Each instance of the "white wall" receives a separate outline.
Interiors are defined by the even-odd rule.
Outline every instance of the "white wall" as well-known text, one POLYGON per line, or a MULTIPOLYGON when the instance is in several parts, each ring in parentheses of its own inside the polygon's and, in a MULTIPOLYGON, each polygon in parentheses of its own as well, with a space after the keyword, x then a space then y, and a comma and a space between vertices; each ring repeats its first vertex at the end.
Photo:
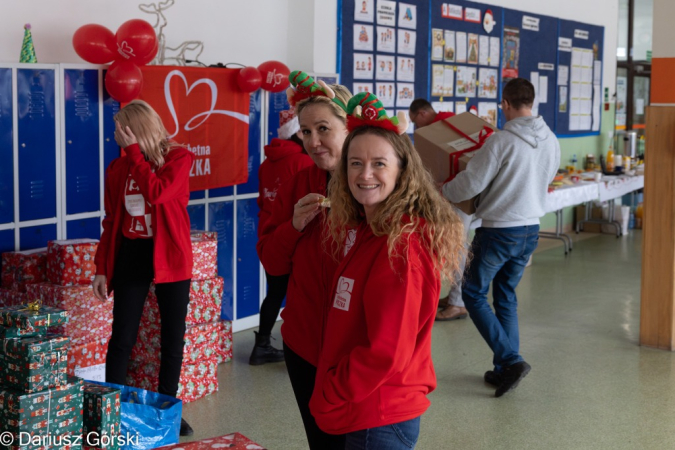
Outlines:
POLYGON ((672 44, 675 42, 675 28, 673 25, 673 18, 675 18, 675 2, 672 0, 654 0, 654 7, 653 40, 653 58, 671 58, 675 57, 675 45, 672 44))

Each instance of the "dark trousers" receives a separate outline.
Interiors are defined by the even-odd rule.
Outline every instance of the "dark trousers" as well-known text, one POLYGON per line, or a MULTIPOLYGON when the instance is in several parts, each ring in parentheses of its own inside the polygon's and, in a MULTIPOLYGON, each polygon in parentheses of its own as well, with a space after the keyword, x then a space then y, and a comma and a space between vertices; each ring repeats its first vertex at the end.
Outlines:
MULTIPOLYGON (((136 341, 144 304, 154 277, 153 258, 153 239, 139 239, 133 240, 124 238, 116 260, 113 281, 114 298, 112 334, 108 347, 106 362, 106 381, 118 384, 125 385, 129 358, 136 341)), ((161 322, 161 354, 158 392, 175 397, 177 392, 183 356, 184 338, 186 327, 185 321, 189 299, 190 279, 176 282, 156 284, 156 290, 161 322)))
POLYGON ((308 441, 310 450, 345 450, 345 435, 332 435, 324 432, 318 427, 314 418, 311 414, 309 406, 309 402, 314 389, 316 373, 316 367, 306 361, 284 344, 284 353, 287 369, 292 386, 301 415, 308 441))
POLYGON ((279 313, 283 301, 285 297, 289 280, 289 275, 273 276, 266 272, 266 276, 268 291, 260 309, 260 316, 259 335, 270 335, 279 313))

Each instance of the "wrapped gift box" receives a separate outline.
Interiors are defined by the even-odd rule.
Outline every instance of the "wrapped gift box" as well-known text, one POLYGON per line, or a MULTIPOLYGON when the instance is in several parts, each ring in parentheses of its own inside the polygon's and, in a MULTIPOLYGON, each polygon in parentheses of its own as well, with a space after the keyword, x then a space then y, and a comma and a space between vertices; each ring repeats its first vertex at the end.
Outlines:
POLYGON ((90 285, 94 278, 96 271, 94 260, 98 244, 98 240, 88 239, 75 239, 73 240, 61 240, 51 241, 48 243, 47 264, 47 279, 52 283, 60 285, 90 285))
MULTIPOLYGON (((177 396, 185 403, 194 401, 218 391, 217 361, 213 359, 199 362, 195 364, 183 364, 179 381, 177 396)), ((129 385, 156 392, 158 387, 159 364, 152 362, 142 362, 134 361, 130 363, 127 378, 127 382, 129 385)))
MULTIPOLYGON (((215 277, 210 279, 198 280, 192 280, 190 287, 190 298, 186 320, 186 324, 201 324, 218 320, 220 316, 224 282, 223 277, 215 277)), ((143 319, 143 324, 159 323, 160 317, 154 283, 150 288, 148 296, 144 306, 143 319)))
POLYGON ((210 240, 217 241, 217 232, 213 231, 197 230, 191 230, 191 237, 206 240, 210 240))
POLYGON ((96 339, 83 344, 72 344, 69 348, 68 357, 67 371, 69 375, 83 376, 81 377, 91 380, 96 379, 90 376, 86 377, 84 373, 85 369, 103 366, 103 375, 105 374, 104 369, 106 358, 109 338, 103 339, 96 339))
POLYGON ((41 298, 44 305, 51 306, 69 311, 69 322, 86 321, 98 320, 99 321, 112 321, 113 299, 111 295, 107 301, 101 301, 94 296, 92 285, 86 285, 61 286, 46 282, 29 285, 27 289, 27 294, 34 299, 41 298))
POLYGON ((213 278, 217 276, 217 248, 218 242, 207 237, 199 236, 191 236, 193 259, 193 269, 191 278, 197 280, 213 278))
POLYGON ((0 288, 0 307, 5 306, 12 306, 16 305, 25 304, 29 302, 29 298, 27 294, 18 292, 8 289, 0 288))
POLYGON ((32 310, 26 305, 16 305, 0 308, 0 326, 15 328, 32 331, 38 331, 42 328, 63 325, 68 322, 68 312, 62 309, 46 306, 40 306, 38 310, 32 310))
POLYGON ((67 346, 69 341, 67 337, 52 335, 47 335, 41 337, 17 338, 7 338, 0 340, 0 367, 1 381, 3 385, 30 393, 66 384, 67 346))
MULTIPOLYGON (((23 329, 19 328, 11 327, 0 326, 0 339, 9 338, 22 338, 31 337, 42 336, 46 335, 49 329, 48 327, 34 327, 31 329, 23 329)), ((59 332, 54 334, 60 334, 59 332)))
POLYGON ((107 386, 102 386, 97 384, 85 382, 84 387, 83 424, 83 443, 87 446, 94 448, 107 449, 111 450, 118 448, 116 439, 111 439, 120 434, 120 390, 107 386), (110 443, 111 445, 101 445, 101 443, 110 443))
POLYGON ((225 448, 235 450, 264 450, 266 449, 240 433, 234 433, 228 435, 191 442, 182 444, 178 444, 162 447, 162 449, 201 450, 210 450, 220 448, 225 448))
POLYGON ((7 252, 2 254, 2 287, 19 292, 25 292, 27 285, 40 282, 46 280, 46 270, 47 248, 40 248, 31 250, 15 252, 7 252))

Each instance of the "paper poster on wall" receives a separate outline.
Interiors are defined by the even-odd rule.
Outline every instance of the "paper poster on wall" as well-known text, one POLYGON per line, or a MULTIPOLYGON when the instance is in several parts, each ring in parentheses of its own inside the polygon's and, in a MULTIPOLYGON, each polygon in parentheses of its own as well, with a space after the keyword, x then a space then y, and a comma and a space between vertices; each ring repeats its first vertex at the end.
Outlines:
POLYGON ((493 102, 478 102, 478 117, 486 121, 494 126, 498 125, 497 124, 497 103, 493 102))
POLYGON ((568 85, 569 75, 569 67, 565 65, 562 65, 558 66, 558 83, 556 83, 560 86, 566 86, 568 85))
POLYGON ((373 27, 369 25, 354 24, 354 50, 369 51, 373 51, 373 27))
POLYGON ((373 0, 356 0, 355 3, 354 21, 368 22, 372 23, 374 14, 373 0))
POLYGON ((467 103, 465 102, 456 102, 455 105, 455 114, 460 114, 466 112, 467 112, 467 103))
POLYGON ((520 30, 516 28, 504 27, 502 62, 502 79, 505 81, 512 78, 518 78, 518 70, 520 39, 520 30))
POLYGON ((500 54, 500 37, 490 37, 489 42, 490 47, 489 52, 489 65, 494 67, 498 67, 500 62, 499 54, 500 54))
POLYGON ((439 29, 432 29, 432 46, 431 59, 435 61, 442 61, 443 59, 444 42, 443 41, 444 35, 443 30, 439 29))
POLYGON ((416 31, 398 29, 398 53, 409 55, 415 55, 416 45, 416 31))
POLYGON ((567 113, 568 105, 568 101, 567 97, 568 91, 568 87, 566 86, 559 86, 559 93, 558 100, 559 98, 558 112, 563 113, 567 113))
POLYGON ((399 3, 399 13, 398 26, 403 28, 416 29, 417 27, 417 13, 416 6, 411 4, 403 3, 399 3))
POLYGON ((539 97, 539 103, 547 103, 548 101, 548 76, 540 76, 539 79, 539 91, 538 89, 539 97))
POLYGON ((396 91, 394 83, 376 83, 376 94, 378 98, 382 103, 384 107, 394 107, 395 103, 396 91))
POLYGON ((454 93, 454 83, 455 73, 454 66, 444 65, 444 76, 443 87, 444 85, 443 91, 444 89, 443 95, 452 97, 454 93))
POLYGON ((479 51, 478 46, 478 35, 470 33, 468 35, 468 64, 478 64, 479 51))
POLYGON ((593 84, 601 84, 602 72, 602 61, 597 61, 597 60, 593 62, 593 84))
POLYGON ((444 95, 444 66, 440 64, 432 64, 432 84, 431 95, 440 97, 444 95))
POLYGON ((415 82, 415 59, 411 57, 397 57, 397 81, 406 81, 415 82))
POLYGON ((380 52, 384 52, 395 53, 396 49, 396 43, 395 30, 394 28, 377 26, 377 43, 378 41, 377 50, 380 52))
POLYGON ((462 6, 453 4, 443 3, 441 9, 441 13, 442 17, 451 19, 462 20, 464 16, 462 6))
POLYGON ((392 27, 396 25, 396 2, 388 0, 377 0, 377 8, 376 12, 377 16, 377 24, 385 26, 392 26, 392 27))
POLYGON ((445 30, 444 33, 444 61, 449 62, 455 62, 455 31, 445 30))
POLYGON ((371 83, 353 83, 353 88, 352 93, 355 95, 359 93, 366 92, 372 93, 373 91, 373 84, 371 83))
POLYGON ((559 37, 558 44, 558 49, 559 51, 570 52, 572 51, 572 39, 568 38, 559 37))
POLYGON ((480 35, 478 44, 479 52, 478 64, 485 66, 489 65, 489 53, 490 49, 489 44, 489 36, 480 35))
POLYGON ((456 32, 456 48, 455 46, 456 53, 456 57, 455 59, 457 63, 466 63, 467 59, 467 34, 464 32, 456 32))
POLYGON ((373 79, 373 55, 369 54, 355 53, 354 56, 354 68, 353 79, 373 79))
POLYGON ((617 77, 616 104, 616 126, 626 126, 627 109, 626 105, 627 99, 627 77, 619 76, 617 77))
POLYGON ((532 107, 532 116, 538 116, 539 98, 539 72, 530 72, 530 81, 534 87, 535 93, 535 98, 532 107))
POLYGON ((459 66, 457 71, 456 88, 456 96, 461 97, 476 97, 476 68, 471 67, 467 67, 459 66))
POLYGON ((599 84, 594 86, 593 104, 592 125, 592 131, 599 131, 601 118, 601 87, 599 84))
POLYGON ((454 114, 454 102, 431 102, 432 108, 437 112, 453 112, 454 114))
POLYGON ((486 98, 495 99, 497 98, 498 84, 498 69, 479 68, 479 77, 478 98, 486 98))
POLYGON ((522 28, 524 29, 538 32, 539 31, 539 27, 540 19, 534 17, 523 15, 522 22, 522 28))
POLYGON ((415 129, 414 123, 410 120, 409 114, 409 110, 407 109, 403 109, 405 110, 397 110, 396 113, 397 115, 401 112, 405 113, 405 116, 408 122, 408 127, 406 131, 407 134, 413 134, 415 129))
POLYGON ((481 13, 480 9, 472 8, 465 8, 465 13, 464 20, 467 22, 477 23, 481 23, 481 13))
POLYGON ((397 83, 397 92, 396 107, 409 107, 415 97, 414 96, 415 92, 413 83, 397 83))
POLYGON ((639 98, 635 99, 635 114, 638 115, 644 115, 645 111, 645 100, 642 98, 639 98))
POLYGON ((378 54, 376 58, 376 70, 375 79, 380 80, 386 80, 395 81, 395 57, 393 56, 380 55, 378 54))

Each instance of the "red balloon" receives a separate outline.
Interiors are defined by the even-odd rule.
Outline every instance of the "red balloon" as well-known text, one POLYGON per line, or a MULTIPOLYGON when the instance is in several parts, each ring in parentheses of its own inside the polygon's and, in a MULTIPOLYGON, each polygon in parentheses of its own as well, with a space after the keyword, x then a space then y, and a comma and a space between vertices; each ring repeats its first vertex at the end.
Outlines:
POLYGON ((257 68, 249 66, 244 68, 240 70, 237 76, 237 81, 238 85, 243 92, 252 92, 260 88, 262 83, 262 77, 260 72, 257 68))
POLYGON ((159 46, 159 42, 160 41, 156 40, 155 48, 144 58, 139 59, 136 63, 138 66, 142 66, 147 64, 153 60, 157 54, 158 52, 159 46))
POLYGON ((136 98, 142 89, 143 79, 142 73, 139 67, 134 63, 127 61, 115 61, 109 68, 105 77, 105 85, 106 89, 112 98, 122 103, 126 103, 136 98))
POLYGON ((271 60, 263 63, 258 66, 258 70, 260 71, 262 78, 262 83, 261 87, 266 90, 272 92, 280 92, 284 90, 289 86, 290 82, 288 78, 290 71, 287 66, 280 62, 271 60))
POLYGON ((116 51, 117 46, 115 41, 115 37, 109 29, 101 25, 95 24, 87 24, 77 29, 73 36, 72 43, 77 54, 83 59, 88 62, 96 64, 106 64, 114 60, 117 54, 116 51))
POLYGON ((118 29, 115 36, 119 55, 118 60, 127 60, 138 64, 141 61, 145 60, 149 54, 153 52, 157 45, 157 38, 152 25, 145 21, 140 19, 133 19, 123 23, 118 29))

